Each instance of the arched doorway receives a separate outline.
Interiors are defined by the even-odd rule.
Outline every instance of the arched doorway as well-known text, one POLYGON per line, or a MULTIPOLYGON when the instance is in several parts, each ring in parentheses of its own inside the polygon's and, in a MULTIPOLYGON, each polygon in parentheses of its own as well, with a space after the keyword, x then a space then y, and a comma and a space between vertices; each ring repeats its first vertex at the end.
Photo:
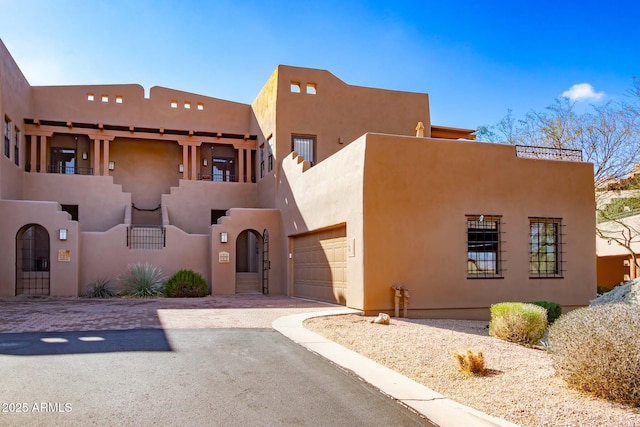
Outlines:
POLYGON ((268 268, 265 267, 269 265, 268 254, 268 235, 266 229, 262 236, 257 231, 248 229, 240 233, 236 240, 236 293, 268 293, 268 268))
POLYGON ((45 228, 37 224, 29 224, 24 226, 17 232, 16 239, 16 287, 15 294, 20 295, 24 294, 31 295, 50 295, 50 251, 49 234, 45 228))

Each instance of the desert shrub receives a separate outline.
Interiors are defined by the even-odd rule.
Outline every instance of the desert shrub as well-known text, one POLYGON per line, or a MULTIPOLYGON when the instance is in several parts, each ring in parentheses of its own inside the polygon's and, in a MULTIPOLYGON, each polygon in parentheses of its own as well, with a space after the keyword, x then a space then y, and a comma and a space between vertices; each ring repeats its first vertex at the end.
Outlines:
POLYGON ((490 335, 504 340, 524 345, 536 345, 543 337, 545 333, 547 325, 547 314, 546 309, 537 305, 522 303, 505 302, 492 305, 490 309, 491 315, 491 320, 489 326, 489 331, 490 335))
POLYGON ((611 288, 605 286, 599 285, 597 287, 597 294, 600 295, 601 295, 608 292, 612 290, 611 288))
POLYGON ((547 310, 547 323, 550 325, 554 323, 562 314, 562 307, 559 303, 544 301, 535 301, 529 303, 540 306, 547 310))
POLYGON ((475 352, 469 349, 465 352, 452 352, 452 358, 457 362, 459 371, 467 375, 482 375, 486 372, 484 355, 481 351, 475 352))
POLYGON ((90 288, 86 293, 85 296, 89 298, 110 298, 116 296, 116 292, 110 287, 110 280, 103 278, 98 278, 89 284, 90 288))
POLYGON ((162 272, 158 267, 148 264, 137 263, 129 266, 120 279, 125 289, 125 294, 129 296, 142 298, 159 296, 163 296, 164 280, 164 276, 162 272))
POLYGON ((549 328, 549 339, 553 364, 556 371, 571 387, 599 397, 634 406, 640 407, 640 340, 637 335, 640 330, 640 309, 636 306, 622 303, 586 307, 572 311, 563 316, 549 328))
POLYGON ((208 286, 206 280, 198 273, 191 271, 193 270, 182 269, 175 273, 167 282, 165 286, 165 296, 170 297, 202 297, 208 295, 208 286))

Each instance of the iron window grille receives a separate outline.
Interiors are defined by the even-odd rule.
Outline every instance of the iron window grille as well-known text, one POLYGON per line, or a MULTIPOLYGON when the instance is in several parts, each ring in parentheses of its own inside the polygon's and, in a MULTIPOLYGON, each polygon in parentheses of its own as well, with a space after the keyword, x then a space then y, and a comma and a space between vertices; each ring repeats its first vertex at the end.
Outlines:
POLYGON ((166 228, 162 226, 148 225, 131 225, 126 229, 127 246, 131 249, 162 250, 166 245, 166 228))
POLYGON ((16 127, 14 138, 14 162, 18 167, 20 164, 19 150, 20 142, 20 133, 16 127))
POLYGON ((10 156, 10 132, 11 128, 10 123, 11 123, 9 119, 5 117, 4 120, 4 155, 9 158, 10 156))
POLYGON ((467 278, 501 278, 503 270, 503 263, 501 235, 501 216, 495 215, 467 215, 467 278))
POLYGON ((530 266, 529 273, 531 278, 555 278, 563 276, 562 227, 562 221, 558 218, 529 218, 530 226, 530 266))

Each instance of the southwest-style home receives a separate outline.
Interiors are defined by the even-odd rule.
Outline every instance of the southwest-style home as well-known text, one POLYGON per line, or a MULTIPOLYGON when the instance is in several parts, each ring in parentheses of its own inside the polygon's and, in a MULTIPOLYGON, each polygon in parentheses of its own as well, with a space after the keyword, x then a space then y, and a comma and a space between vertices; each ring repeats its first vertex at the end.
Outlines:
POLYGON ((0 117, 3 121, 3 144, 0 155, 0 296, 30 295, 81 296, 97 278, 116 279, 131 263, 144 262, 159 266, 167 276, 185 267, 203 274, 213 295, 252 292, 290 295, 338 303, 373 314, 395 311, 394 285, 409 289, 408 316, 414 317, 488 318, 490 304, 503 301, 550 300, 569 308, 585 305, 595 296, 595 209, 592 165, 581 161, 580 152, 473 142, 473 131, 431 124, 428 95, 347 85, 328 71, 279 65, 251 105, 153 86, 147 96, 139 85, 30 86, 4 45, 0 41, 0 117))

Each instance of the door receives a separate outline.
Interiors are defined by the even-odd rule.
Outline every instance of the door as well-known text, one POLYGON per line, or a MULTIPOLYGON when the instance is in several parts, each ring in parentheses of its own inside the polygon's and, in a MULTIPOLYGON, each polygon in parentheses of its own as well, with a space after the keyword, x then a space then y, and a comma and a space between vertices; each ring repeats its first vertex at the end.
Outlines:
POLYGON ((29 224, 21 228, 16 235, 16 295, 50 295, 50 257, 49 234, 45 228, 36 224, 29 224))

